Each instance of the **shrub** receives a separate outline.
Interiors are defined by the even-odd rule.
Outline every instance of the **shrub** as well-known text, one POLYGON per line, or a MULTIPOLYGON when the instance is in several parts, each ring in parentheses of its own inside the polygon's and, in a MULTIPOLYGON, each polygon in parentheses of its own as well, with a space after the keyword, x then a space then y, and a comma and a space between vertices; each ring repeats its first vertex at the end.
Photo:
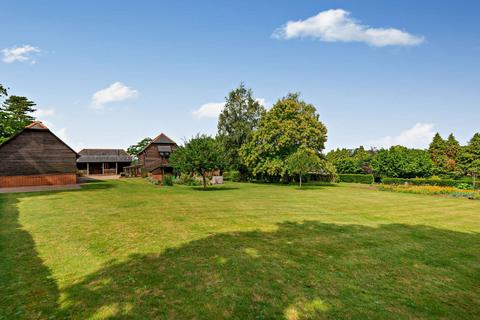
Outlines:
POLYGON ((353 183, 372 184, 374 181, 374 176, 371 174, 338 174, 338 181, 341 182, 353 183))
POLYGON ((162 180, 162 184, 165 186, 173 186, 173 176, 171 175, 163 175, 162 180))
POLYGON ((223 177, 225 181, 231 181, 238 182, 241 180, 241 176, 239 171, 231 170, 233 171, 226 171, 223 173, 223 177))
POLYGON ((451 179, 438 179, 416 178, 412 179, 394 178, 382 178, 381 181, 384 184, 391 184, 396 185, 405 184, 421 186, 424 185, 439 186, 443 186, 456 187, 459 183, 459 182, 463 183, 464 181, 455 180, 451 179))
POLYGON ((155 185, 159 185, 160 184, 159 180, 156 179, 152 177, 147 177, 146 180, 155 185))
POLYGON ((182 173, 179 178, 177 178, 174 182, 177 184, 191 186, 196 186, 200 185, 200 181, 199 181, 190 175, 191 174, 182 173))
POLYGON ((456 185, 456 188, 463 190, 468 190, 473 188, 473 186, 467 183, 460 183, 456 185))

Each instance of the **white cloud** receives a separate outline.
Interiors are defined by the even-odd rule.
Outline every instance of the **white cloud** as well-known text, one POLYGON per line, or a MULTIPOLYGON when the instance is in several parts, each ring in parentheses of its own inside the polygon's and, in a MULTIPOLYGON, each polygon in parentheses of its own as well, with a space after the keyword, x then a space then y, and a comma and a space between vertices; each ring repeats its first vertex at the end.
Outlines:
POLYGON ((32 114, 33 117, 41 119, 42 118, 46 117, 50 117, 54 115, 55 114, 55 110, 53 107, 49 107, 47 108, 39 108, 34 112, 32 114))
MULTIPOLYGON (((211 102, 202 105, 196 110, 192 112, 193 115, 198 118, 217 118, 220 114, 225 106, 225 102, 211 102)), ((256 101, 261 104, 261 105, 266 106, 266 100, 262 98, 258 98, 254 100, 256 101)))
POLYGON ((37 61, 33 58, 41 52, 40 48, 29 45, 25 45, 20 47, 14 47, 2 49, 3 57, 3 62, 8 63, 12 63, 17 61, 20 62, 29 62, 34 65, 37 61))
POLYGON ((315 16, 303 20, 295 21, 289 21, 283 26, 274 32, 273 37, 286 39, 312 37, 327 42, 364 42, 370 45, 380 47, 393 45, 402 46, 407 46, 418 45, 424 41, 423 37, 413 35, 401 30, 393 28, 373 28, 367 25, 364 25, 351 17, 349 12, 342 9, 331 9, 319 13, 315 16))
POLYGON ((197 110, 193 111, 193 115, 198 118, 215 118, 219 116, 223 109, 225 104, 225 102, 212 102, 201 105, 197 110))
POLYGON ((429 144, 435 134, 434 130, 434 124, 428 123, 417 123, 411 128, 402 132, 396 136, 388 136, 369 142, 368 145, 380 148, 382 147, 385 148, 396 145, 400 145, 411 148, 426 148, 429 144))
POLYGON ((94 93, 92 97, 92 104, 95 109, 102 109, 104 105, 113 102, 123 101, 124 100, 137 97, 138 95, 138 91, 131 88, 127 86, 120 82, 115 82, 108 87, 100 90, 94 93))

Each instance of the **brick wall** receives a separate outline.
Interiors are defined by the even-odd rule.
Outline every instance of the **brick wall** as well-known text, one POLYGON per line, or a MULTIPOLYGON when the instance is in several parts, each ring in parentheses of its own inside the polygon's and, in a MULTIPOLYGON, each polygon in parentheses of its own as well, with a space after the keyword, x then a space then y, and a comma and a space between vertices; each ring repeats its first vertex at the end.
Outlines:
POLYGON ((0 187, 16 187, 29 186, 52 185, 57 185, 76 184, 76 174, 47 174, 45 175, 37 175, 15 176, 0 176, 0 187))

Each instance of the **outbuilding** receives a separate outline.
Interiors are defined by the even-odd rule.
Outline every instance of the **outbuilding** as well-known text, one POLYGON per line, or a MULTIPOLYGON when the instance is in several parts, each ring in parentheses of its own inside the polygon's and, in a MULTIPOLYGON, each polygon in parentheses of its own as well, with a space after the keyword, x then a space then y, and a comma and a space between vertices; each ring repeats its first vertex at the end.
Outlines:
POLYGON ((63 185, 76 183, 76 161, 79 155, 63 141, 54 134, 40 121, 35 121, 0 146, 0 187, 16 187, 46 185, 63 185))
POLYGON ((96 175, 117 175, 123 172, 124 167, 130 166, 133 158, 125 151, 121 149, 84 149, 79 152, 80 157, 77 161, 77 169, 87 176, 96 175))

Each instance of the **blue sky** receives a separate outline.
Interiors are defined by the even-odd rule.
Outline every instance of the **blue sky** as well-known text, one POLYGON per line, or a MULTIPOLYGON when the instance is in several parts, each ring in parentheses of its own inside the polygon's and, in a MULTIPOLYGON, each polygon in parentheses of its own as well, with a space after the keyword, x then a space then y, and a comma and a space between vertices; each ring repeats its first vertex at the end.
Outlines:
POLYGON ((480 25, 478 1, 244 1, 6 1, 1 5, 0 34, 0 83, 9 87, 11 94, 24 95, 35 101, 40 109, 38 116, 75 149, 86 147, 127 147, 146 136, 154 136, 162 132, 179 141, 198 132, 212 134, 216 132, 215 114, 228 92, 242 81, 268 106, 291 91, 300 92, 305 100, 315 105, 329 132, 328 147, 383 146, 399 143, 414 147, 425 147, 434 131, 446 135, 452 131, 463 144, 480 128, 480 25))

